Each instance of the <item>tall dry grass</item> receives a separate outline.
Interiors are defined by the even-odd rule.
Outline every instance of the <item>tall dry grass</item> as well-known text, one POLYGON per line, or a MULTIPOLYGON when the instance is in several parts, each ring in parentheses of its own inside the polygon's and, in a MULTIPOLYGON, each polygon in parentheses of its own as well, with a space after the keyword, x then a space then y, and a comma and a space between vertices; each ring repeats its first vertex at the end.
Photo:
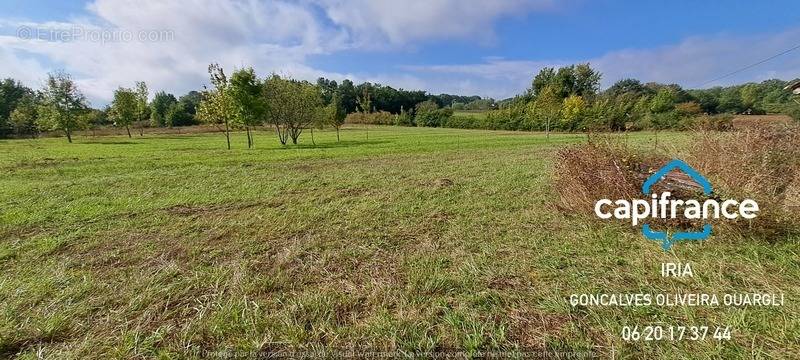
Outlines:
MULTIPOLYGON (((784 238, 800 229, 800 126, 783 127, 751 128, 733 132, 702 131, 695 134, 682 158, 707 178, 714 188, 713 198, 720 200, 752 198, 758 202, 760 211, 754 220, 712 220, 715 231, 776 240, 784 238)), ((646 178, 669 160, 667 156, 644 154, 616 142, 604 140, 566 148, 557 153, 554 172, 554 183, 559 195, 559 209, 593 215, 594 205, 598 199, 627 199, 644 198, 640 188, 646 178)), ((677 173, 670 173, 655 191, 659 192, 669 188, 675 198, 704 200, 703 195, 689 186, 673 186, 687 184, 677 173)), ((698 222, 676 219, 668 222, 656 221, 655 226, 696 227, 698 222)))
POLYGON ((732 198, 737 199, 752 198, 758 202, 760 209, 759 216, 752 220, 725 221, 723 226, 745 233, 757 232, 764 236, 782 236, 800 228, 800 191, 800 126, 784 126, 782 127, 750 127, 734 132, 700 132, 695 135, 688 151, 687 160, 709 179, 713 185, 715 194, 722 199, 732 198))

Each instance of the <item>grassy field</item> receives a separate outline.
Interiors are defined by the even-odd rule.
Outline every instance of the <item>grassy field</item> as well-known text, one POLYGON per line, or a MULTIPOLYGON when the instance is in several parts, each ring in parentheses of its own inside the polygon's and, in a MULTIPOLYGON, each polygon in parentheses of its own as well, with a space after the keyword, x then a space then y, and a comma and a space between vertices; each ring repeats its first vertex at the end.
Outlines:
MULTIPOLYGON (((542 134, 418 128, 373 127, 344 130, 339 144, 333 132, 316 132, 316 147, 304 133, 302 146, 281 147, 269 131, 256 134, 256 149, 246 150, 244 134, 234 134, 234 150, 227 151, 221 134, 127 137, 77 138, 75 145, 59 139, 0 141, 0 357, 111 358, 200 356, 214 350, 271 350, 294 346, 310 349, 360 346, 404 350, 544 349, 554 351, 592 351, 596 356, 699 358, 737 357, 790 358, 800 353, 800 289, 800 239, 728 239, 718 236, 704 243, 676 245, 669 254, 631 229, 557 211, 550 173, 555 149, 585 140, 581 135, 553 135, 548 142, 542 134), (573 293, 677 292, 785 292, 786 305, 770 308, 641 307, 571 307, 566 299, 573 293), (730 325, 734 330, 732 341, 624 342, 619 335, 623 325, 660 324, 730 325), (670 279, 659 276, 661 261, 692 261, 695 279, 670 279)), ((650 133, 630 135, 630 142, 648 147, 650 133)), ((683 135, 666 135, 680 141, 683 135)))

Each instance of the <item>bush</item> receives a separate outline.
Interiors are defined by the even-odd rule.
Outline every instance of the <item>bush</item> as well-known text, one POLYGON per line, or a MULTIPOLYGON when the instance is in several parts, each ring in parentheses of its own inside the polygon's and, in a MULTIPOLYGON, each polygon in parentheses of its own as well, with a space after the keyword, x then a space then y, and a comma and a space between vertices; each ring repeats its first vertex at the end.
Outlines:
POLYGON ((555 186, 560 196, 560 207, 571 212, 576 212, 593 215, 595 202, 600 199, 606 198, 613 199, 629 199, 642 197, 641 186, 653 168, 657 168, 666 163, 669 159, 654 157, 643 157, 635 153, 629 148, 615 142, 606 140, 601 136, 597 136, 593 142, 576 146, 564 148, 557 153, 555 162, 554 177, 555 186))
POLYGON ((483 128, 491 130, 534 130, 530 122, 526 122, 526 116, 523 105, 515 104, 514 105, 501 109, 487 112, 483 128))
POLYGON ((450 128, 471 129, 480 129, 485 126, 483 117, 475 116, 453 115, 441 126, 450 128))
POLYGON ((423 111, 419 111, 415 118, 415 122, 417 126, 432 127, 441 127, 446 124, 448 120, 453 114, 453 110, 448 108, 441 109, 423 111))
POLYGON ((414 118, 409 113, 405 112, 401 112, 401 114, 397 115, 395 119, 394 125, 399 126, 415 126, 414 118))
MULTIPOLYGON (((684 159, 713 183, 713 197, 719 199, 754 199, 759 205, 759 215, 753 220, 712 220, 715 233, 726 233, 738 236, 756 236, 773 240, 785 238, 800 231, 800 127, 769 128, 724 132, 699 132, 686 150, 684 159)), ((615 142, 593 140, 593 143, 566 148, 558 152, 554 172, 554 183, 559 195, 561 209, 591 215, 596 201, 603 198, 616 199, 642 198, 641 185, 648 176, 667 162, 667 158, 659 155, 645 156, 615 142)), ((704 198, 689 181, 688 188, 666 180, 659 183, 656 193, 668 188, 676 199, 704 198)), ((697 228, 700 224, 697 220, 675 219, 668 221, 656 221, 653 225, 687 228, 697 228)), ((680 175, 673 175, 672 179, 680 179, 680 175)))

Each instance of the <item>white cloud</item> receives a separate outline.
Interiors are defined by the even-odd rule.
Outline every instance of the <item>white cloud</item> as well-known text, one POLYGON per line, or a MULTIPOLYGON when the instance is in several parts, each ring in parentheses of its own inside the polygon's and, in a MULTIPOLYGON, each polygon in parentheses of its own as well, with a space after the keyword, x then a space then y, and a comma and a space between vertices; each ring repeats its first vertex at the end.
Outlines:
MULTIPOLYGON (((80 18, 36 23, 0 19, 0 40, 1 77, 11 76, 37 88, 48 71, 61 68, 73 74, 82 89, 96 105, 105 104, 118 86, 132 86, 135 81, 145 80, 153 91, 165 90, 179 95, 207 83, 206 69, 209 63, 218 62, 225 68, 252 66, 261 74, 276 72, 311 81, 320 76, 340 80, 346 77, 357 81, 372 81, 403 88, 504 98, 519 93, 529 86, 532 76, 542 67, 589 61, 604 73, 604 86, 624 77, 635 77, 647 81, 675 82, 690 86, 788 48, 800 35, 799 29, 771 35, 694 37, 674 45, 648 49, 631 49, 615 51, 590 59, 556 59, 512 60, 488 58, 482 63, 400 67, 401 73, 395 69, 368 73, 355 67, 348 73, 332 73, 308 65, 314 56, 334 56, 338 51, 374 51, 376 42, 382 50, 396 50, 400 64, 407 48, 426 41, 458 39, 491 40, 492 26, 498 19, 554 8, 551 0, 466 1, 450 0, 415 0, 401 1, 355 0, 307 0, 295 2, 244 0, 224 1, 200 0, 93 0, 80 18), (162 41, 117 41, 103 42, 80 39, 69 41, 24 40, 8 34, 21 26, 32 28, 69 31, 81 29, 90 33, 158 31, 168 30, 172 36, 162 41)), ((800 74, 800 56, 786 56, 725 80, 727 82, 765 79, 771 77, 794 78, 800 74)))
MULTIPOLYGON (((74 75, 83 91, 96 103, 107 102, 117 86, 132 86, 135 81, 144 80, 155 90, 164 89, 178 94, 201 87, 207 80, 206 68, 210 62, 218 62, 226 68, 252 66, 262 73, 274 71, 309 79, 326 73, 305 65, 308 56, 337 50, 345 46, 342 32, 321 26, 309 9, 297 4, 252 1, 221 2, 206 0, 164 1, 130 1, 98 0, 86 7, 93 18, 90 22, 11 23, 7 21, 0 25, 27 26, 34 29, 51 31, 55 29, 70 33, 78 29, 88 34, 127 33, 136 35, 143 31, 167 31, 163 41, 93 41, 88 35, 67 41, 23 40, 13 36, 0 36, 3 58, 12 63, 8 75, 23 79, 29 69, 35 69, 42 78, 46 69, 63 68, 74 75)), ((26 81, 31 86, 39 85, 26 81)))
POLYGON ((416 40, 436 40, 458 38, 476 38, 484 42, 493 35, 492 24, 497 18, 516 15, 525 14, 531 11, 548 9, 553 6, 552 0, 515 0, 493 1, 469 0, 406 0, 402 1, 386 0, 318 0, 317 2, 324 10, 331 21, 348 29, 354 39, 360 46, 377 47, 387 42, 391 45, 404 45, 416 40))
POLYGON ((612 51, 595 58, 583 59, 531 61, 527 60, 509 60, 490 58, 482 63, 421 66, 406 66, 406 70, 419 75, 426 75, 437 80, 430 87, 438 86, 447 89, 462 90, 477 89, 477 94, 501 98, 510 97, 528 88, 533 77, 543 67, 555 67, 576 63, 588 62, 603 73, 602 86, 608 87, 618 80, 626 78, 636 78, 644 82, 677 83, 688 88, 735 84, 750 81, 763 81, 771 78, 790 79, 800 77, 800 50, 712 83, 706 82, 759 61, 795 46, 800 35, 800 29, 792 29, 780 33, 745 36, 720 35, 707 37, 691 37, 677 44, 648 49, 628 49, 612 51), (468 86, 459 86, 463 79, 472 79, 468 86))

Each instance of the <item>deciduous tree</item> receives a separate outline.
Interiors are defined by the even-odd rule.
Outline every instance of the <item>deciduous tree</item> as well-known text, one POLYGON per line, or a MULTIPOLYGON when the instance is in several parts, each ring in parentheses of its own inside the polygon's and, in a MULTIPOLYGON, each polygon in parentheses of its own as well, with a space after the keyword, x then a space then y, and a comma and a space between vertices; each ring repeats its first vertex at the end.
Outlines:
POLYGON ((207 89, 203 94, 203 99, 200 103, 197 111, 197 115, 200 120, 218 126, 222 125, 226 139, 228 149, 230 150, 230 128, 237 115, 237 109, 229 90, 230 85, 228 79, 223 70, 218 64, 210 64, 208 69, 213 89, 207 89))
POLYGON ((230 82, 230 93, 237 111, 236 118, 236 122, 245 128, 247 136, 248 148, 250 148, 254 145, 251 129, 263 123, 266 112, 266 102, 262 94, 263 86, 252 68, 245 68, 234 72, 231 77, 230 82))
POLYGON ((88 107, 85 96, 79 91, 76 85, 69 75, 63 72, 48 73, 48 78, 45 86, 42 91, 43 99, 42 104, 38 110, 38 115, 39 127, 48 130, 61 130, 65 132, 68 142, 72 142, 71 132, 82 127, 81 117, 79 116, 81 112, 88 107))
POLYGON ((111 107, 111 116, 117 126, 124 126, 129 137, 131 137, 130 126, 138 117, 138 103, 137 93, 132 89, 120 87, 114 92, 114 96, 111 107))
POLYGON ((145 82, 141 81, 137 81, 135 85, 136 103, 136 110, 137 120, 139 124, 140 128, 140 136, 143 136, 144 121, 149 110, 148 105, 148 99, 149 95, 148 88, 145 82))

